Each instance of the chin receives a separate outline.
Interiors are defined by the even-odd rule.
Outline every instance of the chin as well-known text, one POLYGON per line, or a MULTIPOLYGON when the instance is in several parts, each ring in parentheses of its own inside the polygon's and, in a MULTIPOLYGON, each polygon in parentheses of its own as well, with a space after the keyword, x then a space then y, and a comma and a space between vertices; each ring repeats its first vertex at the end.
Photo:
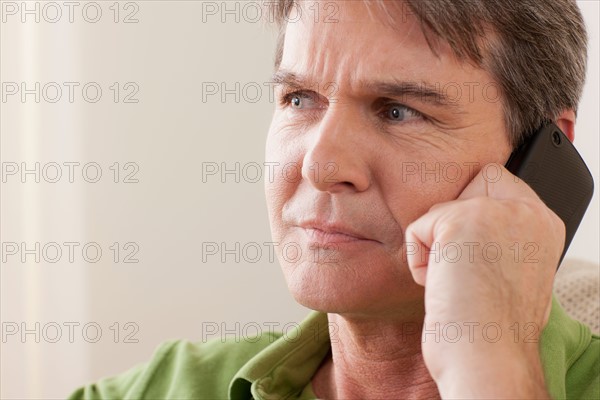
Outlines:
POLYGON ((355 313, 373 315, 388 313, 404 304, 415 300, 422 301, 424 293, 422 288, 413 281, 407 267, 404 273, 390 273, 391 268, 375 268, 368 264, 364 264, 358 269, 355 262, 347 264, 338 263, 334 264, 319 264, 311 262, 301 262, 294 264, 282 263, 284 275, 290 292, 298 303, 310 309, 327 313, 355 313), (388 273, 381 271, 386 269, 388 273))

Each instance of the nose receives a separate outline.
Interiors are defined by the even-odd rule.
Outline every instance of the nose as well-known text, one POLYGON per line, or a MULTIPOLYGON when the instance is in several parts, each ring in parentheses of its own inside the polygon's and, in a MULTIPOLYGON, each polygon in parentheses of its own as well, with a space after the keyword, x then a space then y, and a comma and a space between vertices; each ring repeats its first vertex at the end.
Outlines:
POLYGON ((302 177, 318 190, 334 193, 346 191, 353 191, 358 192, 366 190, 369 186, 370 178, 364 153, 368 138, 361 128, 360 119, 357 114, 347 105, 334 104, 330 106, 322 119, 309 138, 302 166, 302 177))

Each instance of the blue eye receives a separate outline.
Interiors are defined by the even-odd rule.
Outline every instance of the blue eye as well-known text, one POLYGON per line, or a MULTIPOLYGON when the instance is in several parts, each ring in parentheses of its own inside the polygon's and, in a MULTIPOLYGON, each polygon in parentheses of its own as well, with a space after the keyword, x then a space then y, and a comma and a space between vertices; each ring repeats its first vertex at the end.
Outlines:
POLYGON ((405 121, 424 117, 421 113, 405 106, 397 103, 391 103, 384 106, 384 111, 380 115, 385 118, 393 122, 403 122, 405 121))
POLYGON ((293 96, 291 99, 291 104, 296 107, 300 107, 301 104, 301 100, 299 96, 293 96))
POLYGON ((404 118, 404 109, 403 109, 399 107, 393 107, 388 110, 388 117, 389 115, 390 119, 397 120, 403 120, 404 118))
POLYGON ((319 108, 318 105, 319 100, 314 92, 310 92, 301 90, 299 91, 292 91, 281 95, 279 102, 282 107, 290 107, 294 109, 319 108))

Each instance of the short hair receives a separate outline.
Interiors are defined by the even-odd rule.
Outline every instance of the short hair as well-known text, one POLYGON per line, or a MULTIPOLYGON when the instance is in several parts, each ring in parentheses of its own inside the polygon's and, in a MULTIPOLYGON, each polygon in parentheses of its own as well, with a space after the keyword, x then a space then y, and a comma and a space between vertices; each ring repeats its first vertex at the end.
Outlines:
MULTIPOLYGON (((585 24, 575 0, 362 0, 370 8, 374 3, 387 16, 385 22, 394 26, 400 18, 405 18, 408 11, 417 18, 431 49, 435 53, 433 40, 440 39, 448 44, 457 57, 487 71, 498 84, 505 122, 509 135, 510 144, 515 147, 520 144, 547 119, 556 120, 562 111, 570 109, 577 111, 585 79, 587 59, 587 36, 585 24)), ((275 69, 281 64, 287 19, 298 0, 279 0, 269 3, 269 15, 273 16, 279 30, 275 56, 275 69)))

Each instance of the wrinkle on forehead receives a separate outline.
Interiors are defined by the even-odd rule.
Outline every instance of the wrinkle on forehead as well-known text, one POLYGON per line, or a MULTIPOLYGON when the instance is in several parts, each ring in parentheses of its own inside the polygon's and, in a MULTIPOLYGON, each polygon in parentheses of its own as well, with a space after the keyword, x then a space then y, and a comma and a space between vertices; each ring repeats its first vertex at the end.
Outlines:
POLYGON ((408 14, 402 16, 397 24, 381 23, 388 20, 383 10, 366 5, 364 1, 336 1, 337 22, 325 24, 321 5, 319 19, 315 23, 315 11, 303 8, 301 20, 288 23, 281 66, 289 70, 303 71, 308 75, 322 80, 322 84, 333 82, 340 85, 346 83, 350 84, 366 77, 381 76, 397 73, 408 74, 410 78, 416 79, 415 72, 424 68, 438 67, 442 70, 448 62, 457 62, 448 46, 441 46, 434 54, 415 16, 408 14))

